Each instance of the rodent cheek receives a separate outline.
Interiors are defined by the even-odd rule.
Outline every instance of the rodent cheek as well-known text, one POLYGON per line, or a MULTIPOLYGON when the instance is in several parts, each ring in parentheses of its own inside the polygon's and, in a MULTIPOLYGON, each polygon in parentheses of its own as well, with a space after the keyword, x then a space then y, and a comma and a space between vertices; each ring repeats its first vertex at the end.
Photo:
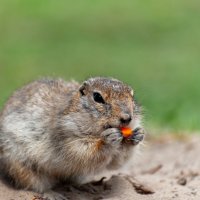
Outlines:
POLYGON ((121 110, 119 106, 114 106, 114 103, 111 108, 110 106, 109 108, 108 108, 106 116, 107 116, 107 124, 108 122, 109 126, 113 127, 117 127, 116 128, 120 126, 120 118, 121 110))
POLYGON ((98 112, 98 117, 105 116, 107 112, 106 113, 106 109, 103 105, 99 104, 98 106, 98 103, 95 107, 97 114, 98 112))
POLYGON ((107 123, 109 126, 110 127, 115 128, 119 128, 121 123, 120 122, 120 121, 118 117, 114 117, 112 116, 108 118, 107 123))

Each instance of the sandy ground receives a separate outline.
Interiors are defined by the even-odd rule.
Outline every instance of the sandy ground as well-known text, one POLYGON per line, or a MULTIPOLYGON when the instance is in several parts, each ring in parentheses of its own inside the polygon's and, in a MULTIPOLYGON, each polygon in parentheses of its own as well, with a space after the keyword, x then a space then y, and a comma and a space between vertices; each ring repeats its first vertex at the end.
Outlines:
MULTIPOLYGON (((200 135, 192 135, 180 139, 169 136, 153 139, 147 141, 136 163, 131 167, 130 176, 119 175, 111 178, 110 180, 103 184, 95 185, 93 187, 93 191, 82 190, 71 187, 65 187, 57 190, 72 200, 98 200, 102 199, 109 200, 171 200, 200 200, 200 135)), ((42 200, 42 198, 36 197, 38 195, 31 192, 15 190, 7 186, 0 180, 0 200, 42 200)))

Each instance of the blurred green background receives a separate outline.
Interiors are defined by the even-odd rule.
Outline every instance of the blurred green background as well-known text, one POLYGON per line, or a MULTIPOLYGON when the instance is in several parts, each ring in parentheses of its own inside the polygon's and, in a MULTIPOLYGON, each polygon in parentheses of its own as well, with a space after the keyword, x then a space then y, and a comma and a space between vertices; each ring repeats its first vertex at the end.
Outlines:
POLYGON ((61 77, 68 79, 74 78, 81 81, 91 76, 110 76, 120 79, 129 84, 135 89, 138 101, 144 106, 145 116, 148 126, 160 129, 181 130, 193 131, 200 129, 200 122, 199 118, 200 112, 200 77, 200 0, 142 0, 126 0, 122 1, 112 0, 90 1, 92 0, 79 1, 27 0, 0 0, 0 108, 13 90, 30 81, 44 76, 61 77))

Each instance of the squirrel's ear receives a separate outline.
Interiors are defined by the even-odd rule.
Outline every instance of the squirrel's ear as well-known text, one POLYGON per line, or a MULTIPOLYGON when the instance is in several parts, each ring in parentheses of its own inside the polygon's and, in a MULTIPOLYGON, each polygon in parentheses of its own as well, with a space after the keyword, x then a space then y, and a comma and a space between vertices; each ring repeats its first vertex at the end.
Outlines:
POLYGON ((86 95, 87 90, 87 86, 88 86, 87 82, 84 82, 80 88, 79 89, 79 90, 81 94, 82 95, 86 95))

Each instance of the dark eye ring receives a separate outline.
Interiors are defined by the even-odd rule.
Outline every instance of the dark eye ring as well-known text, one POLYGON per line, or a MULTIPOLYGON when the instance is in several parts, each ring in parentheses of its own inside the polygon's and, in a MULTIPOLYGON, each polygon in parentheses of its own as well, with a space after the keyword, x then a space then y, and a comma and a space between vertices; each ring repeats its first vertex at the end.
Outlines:
POLYGON ((105 102, 103 98, 100 93, 96 92, 94 92, 93 95, 94 101, 96 101, 98 103, 105 104, 105 102))

